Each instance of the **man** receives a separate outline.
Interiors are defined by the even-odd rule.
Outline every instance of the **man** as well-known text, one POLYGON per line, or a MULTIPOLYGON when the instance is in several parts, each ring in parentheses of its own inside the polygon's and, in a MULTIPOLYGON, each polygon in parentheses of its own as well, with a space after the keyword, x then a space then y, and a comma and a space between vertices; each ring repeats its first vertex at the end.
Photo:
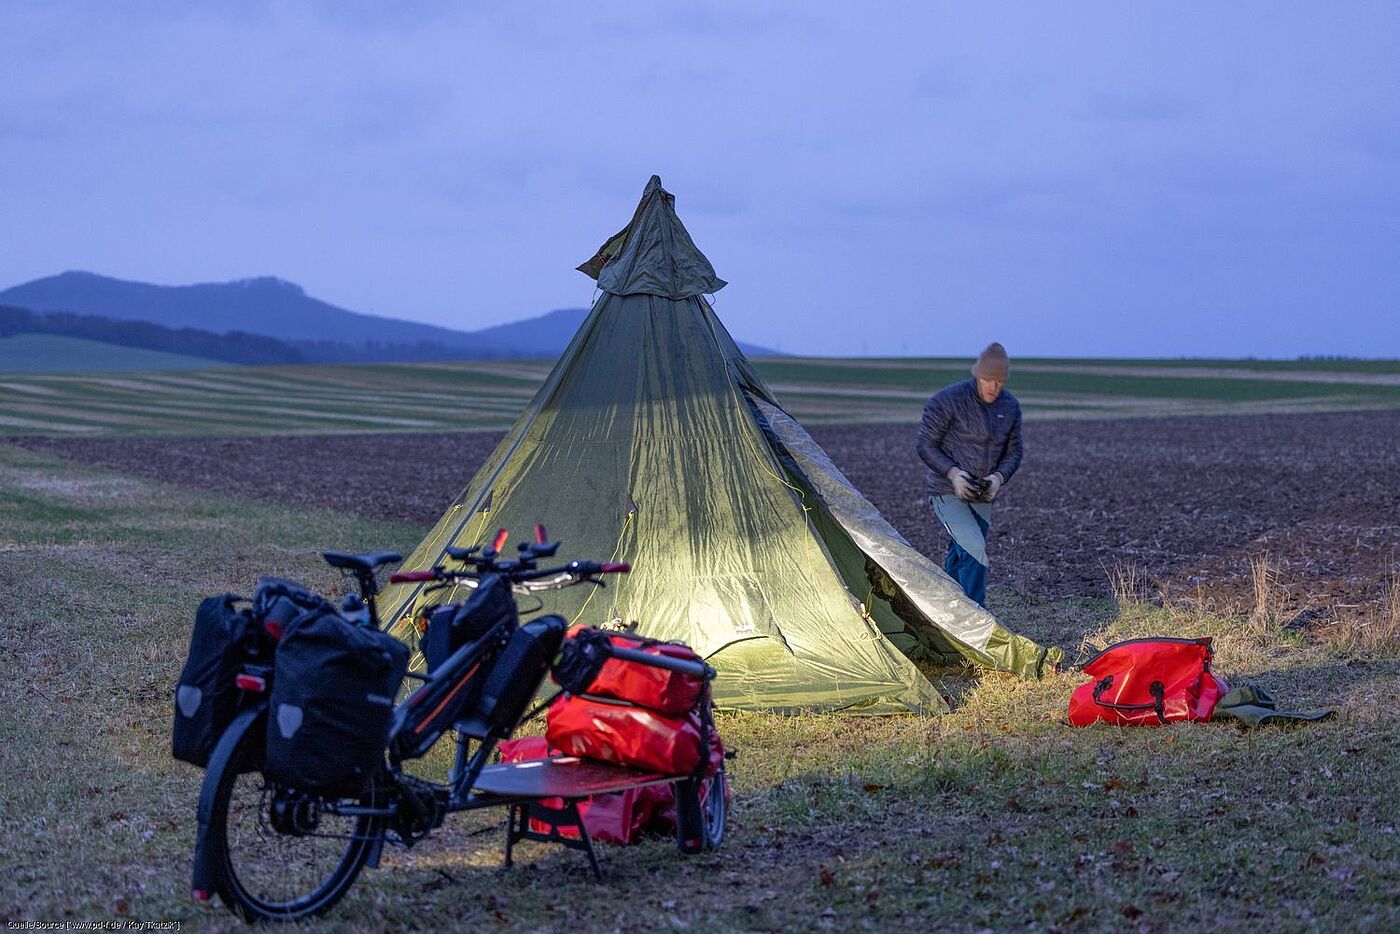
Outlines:
POLYGON ((990 525, 993 502, 1022 460, 1021 415, 1018 400, 1003 389, 1009 370, 1009 360, 1003 345, 994 341, 982 352, 971 371, 974 378, 948 386, 930 398, 924 409, 917 447, 919 456, 929 468, 927 487, 933 511, 951 537, 943 569, 958 582, 969 598, 984 606, 988 568, 986 533, 990 525))

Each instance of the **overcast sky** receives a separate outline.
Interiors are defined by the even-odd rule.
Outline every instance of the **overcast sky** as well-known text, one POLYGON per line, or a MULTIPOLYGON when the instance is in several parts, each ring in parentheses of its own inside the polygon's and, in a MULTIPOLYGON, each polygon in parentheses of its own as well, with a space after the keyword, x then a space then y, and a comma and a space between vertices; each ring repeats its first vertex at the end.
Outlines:
POLYGON ((1393 2, 659 3, 496 3, 20 2, 0 1, 0 288, 72 268, 169 285, 277 274, 342 307, 470 329, 590 302, 593 282, 572 269, 628 220, 649 174, 660 173, 692 235, 730 285, 716 296, 717 311, 735 336, 795 353, 967 354, 998 338, 1016 355, 1400 355, 1400 5, 1393 2))

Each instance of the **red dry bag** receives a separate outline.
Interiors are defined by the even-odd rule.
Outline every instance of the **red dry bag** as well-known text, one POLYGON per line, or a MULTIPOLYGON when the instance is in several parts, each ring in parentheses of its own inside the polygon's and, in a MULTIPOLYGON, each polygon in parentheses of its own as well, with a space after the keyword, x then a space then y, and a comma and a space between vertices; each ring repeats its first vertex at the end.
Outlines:
MULTIPOLYGON (((637 843, 648 830, 674 831, 674 792, 671 784, 658 784, 593 796, 576 802, 578 813, 591 839, 595 841, 626 845, 637 843), (664 824, 669 813, 671 824, 664 824)), ((548 747, 545 737, 531 736, 501 742, 498 747, 503 762, 521 762, 542 759, 559 752, 548 747)), ((532 815, 529 824, 531 830, 544 835, 551 831, 551 823, 532 815)), ((548 812, 556 812, 565 807, 561 798, 546 798, 536 802, 548 812)), ((554 828, 565 838, 577 839, 580 835, 575 825, 555 824, 554 828)))
MULTIPOLYGON (((630 702, 670 716, 676 716, 696 708, 706 684, 704 678, 617 658, 608 658, 587 688, 587 694, 630 702)), ((608 638, 613 646, 660 656, 697 662, 704 661, 689 647, 680 643, 658 641, 627 634, 610 634, 608 638)), ((573 638, 584 627, 578 626, 570 630, 569 637, 573 638)))
POLYGON ((723 760, 722 746, 712 726, 702 723, 701 715, 694 711, 674 717, 623 702, 565 695, 551 705, 547 715, 547 739, 550 745, 565 753, 673 775, 694 774, 701 763, 702 734, 710 736, 710 762, 704 774, 711 774, 723 760))
POLYGON ((1099 721, 1124 725, 1158 725, 1173 721, 1194 720, 1209 721, 1218 701, 1228 689, 1227 684, 1209 671, 1212 655, 1211 639, 1158 638, 1129 640, 1107 647, 1081 668, 1095 679, 1075 689, 1069 704, 1070 723, 1080 727, 1099 721))

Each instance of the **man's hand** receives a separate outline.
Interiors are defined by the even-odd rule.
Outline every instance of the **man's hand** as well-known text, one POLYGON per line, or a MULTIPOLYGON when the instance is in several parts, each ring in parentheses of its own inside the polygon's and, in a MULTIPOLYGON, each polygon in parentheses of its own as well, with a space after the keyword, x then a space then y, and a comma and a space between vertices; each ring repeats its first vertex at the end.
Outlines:
POLYGON ((946 475, 952 486, 954 495, 958 498, 964 500, 972 500, 978 498, 971 484, 972 476, 957 466, 948 471, 946 475))
POLYGON ((989 476, 982 479, 985 485, 985 491, 982 498, 987 502, 993 501, 997 496, 1005 480, 999 472, 995 472, 989 476))

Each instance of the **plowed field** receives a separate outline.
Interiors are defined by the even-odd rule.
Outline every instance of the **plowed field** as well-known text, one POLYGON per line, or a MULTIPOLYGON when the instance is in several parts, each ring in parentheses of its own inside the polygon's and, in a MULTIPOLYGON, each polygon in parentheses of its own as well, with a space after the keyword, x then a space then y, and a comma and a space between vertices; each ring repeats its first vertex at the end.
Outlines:
MULTIPOLYGON (((1279 570, 1286 612, 1315 620, 1379 599, 1400 557, 1400 411, 1346 413, 1036 422, 1025 426, 1027 457, 999 503, 991 535, 992 583, 1040 598, 1104 595, 1113 568, 1135 568, 1151 596, 1159 591, 1215 609, 1241 609, 1251 601, 1250 558, 1266 554, 1279 570)), ((180 484, 300 505, 342 508, 377 517, 432 523, 459 492, 501 436, 497 431, 432 434, 192 438, 14 438, 23 446, 180 484)), ((910 541, 930 555, 941 556, 946 539, 926 507, 911 425, 818 425, 811 429, 836 462, 910 541)))

